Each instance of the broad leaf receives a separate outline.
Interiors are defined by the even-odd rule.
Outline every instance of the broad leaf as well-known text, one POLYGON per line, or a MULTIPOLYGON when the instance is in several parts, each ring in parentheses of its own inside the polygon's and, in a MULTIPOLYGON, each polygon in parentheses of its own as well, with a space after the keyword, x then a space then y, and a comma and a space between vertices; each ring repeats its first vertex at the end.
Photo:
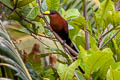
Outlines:
POLYGON ((18 7, 22 7, 36 0, 18 0, 17 8, 18 7))
POLYGON ((37 16, 39 12, 39 7, 38 6, 34 7, 34 6, 27 5, 25 6, 24 6, 22 10, 22 14, 28 18, 33 20, 33 18, 34 20, 36 16, 37 16))
POLYGON ((79 28, 84 29, 87 25, 87 23, 84 17, 79 17, 72 19, 72 21, 68 23, 74 27, 75 26, 77 26, 79 28))
POLYGON ((62 78, 68 67, 67 66, 67 65, 59 63, 57 70, 58 73, 61 79, 62 79, 62 78))
POLYGON ((73 18, 71 17, 76 17, 80 16, 80 14, 78 10, 79 9, 69 9, 68 11, 67 9, 65 16, 66 14, 65 19, 68 19, 66 20, 73 18))
POLYGON ((18 76, 21 76, 22 79, 26 79, 31 80, 31 77, 26 67, 25 68, 25 64, 24 64, 20 55, 20 53, 19 55, 17 50, 16 50, 14 45, 10 39, 7 33, 7 32, 1 23, 0 24, 0 33, 1 31, 0 40, 0 53, 1 51, 0 55, 1 54, 7 57, 8 57, 14 61, 13 63, 9 63, 16 67, 19 71, 20 72, 22 73, 18 76), (3 32, 4 35, 2 35, 3 32))
POLYGON ((107 74, 107 79, 105 80, 120 80, 120 71, 112 69, 113 68, 110 68, 107 74))
POLYGON ((105 0, 101 3, 100 7, 96 13, 97 22, 100 26, 101 27, 107 27, 108 24, 113 22, 112 19, 112 14, 115 10, 114 3, 110 0, 105 0))
POLYGON ((74 72, 76 68, 80 65, 80 60, 79 59, 77 60, 70 65, 64 74, 62 78, 62 80, 73 80, 74 72))
POLYGON ((6 5, 11 8, 13 8, 13 6, 11 0, 0 0, 0 2, 6 5))
POLYGON ((57 10, 60 3, 60 0, 46 0, 47 6, 48 6, 48 10, 57 10))
MULTIPOLYGON (((112 57, 113 54, 112 53, 109 49, 104 49, 106 50, 101 51, 103 52, 99 51, 99 50, 93 53, 89 56, 88 55, 88 59, 86 63, 85 62, 86 66, 86 70, 85 71, 88 77, 89 79, 90 77, 90 75, 94 73, 92 72, 97 72, 101 67, 107 63, 111 63, 112 60, 114 62, 113 58, 112 57)), ((110 64, 108 67, 111 65, 113 64, 110 64)), ((107 69, 108 69, 108 68, 107 67, 107 69)))

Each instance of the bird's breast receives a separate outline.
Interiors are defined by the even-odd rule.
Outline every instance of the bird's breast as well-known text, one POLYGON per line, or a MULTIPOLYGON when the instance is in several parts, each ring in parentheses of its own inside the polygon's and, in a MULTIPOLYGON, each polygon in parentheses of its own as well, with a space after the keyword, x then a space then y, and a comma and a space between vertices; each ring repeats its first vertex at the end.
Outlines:
POLYGON ((58 21, 56 20, 54 21, 50 21, 50 24, 52 28, 55 32, 61 32, 62 29, 63 31, 64 25, 62 21, 58 21))

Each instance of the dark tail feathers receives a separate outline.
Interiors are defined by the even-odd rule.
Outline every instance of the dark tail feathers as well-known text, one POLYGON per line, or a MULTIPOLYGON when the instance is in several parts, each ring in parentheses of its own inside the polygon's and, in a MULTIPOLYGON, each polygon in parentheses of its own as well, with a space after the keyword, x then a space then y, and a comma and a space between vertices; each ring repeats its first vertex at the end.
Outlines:
MULTIPOLYGON (((79 53, 79 51, 75 45, 76 44, 72 43, 72 41, 68 38, 68 39, 66 43, 73 49, 78 53, 79 53)), ((81 67, 79 65, 78 68, 81 72, 82 73, 84 74, 85 73, 81 67)), ((74 57, 77 57, 72 54, 71 55, 74 57)))

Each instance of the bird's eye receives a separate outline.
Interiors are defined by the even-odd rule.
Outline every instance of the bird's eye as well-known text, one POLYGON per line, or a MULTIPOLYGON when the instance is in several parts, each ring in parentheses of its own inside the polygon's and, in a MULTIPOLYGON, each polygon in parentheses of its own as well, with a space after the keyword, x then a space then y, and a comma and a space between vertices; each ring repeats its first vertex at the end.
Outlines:
POLYGON ((52 14, 56 14, 56 11, 52 10, 49 12, 52 14))

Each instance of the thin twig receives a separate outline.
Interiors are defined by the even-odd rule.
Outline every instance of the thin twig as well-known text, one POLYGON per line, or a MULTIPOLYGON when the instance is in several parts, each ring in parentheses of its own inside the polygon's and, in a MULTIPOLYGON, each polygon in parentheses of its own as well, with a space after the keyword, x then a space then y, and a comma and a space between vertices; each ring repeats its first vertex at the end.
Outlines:
POLYGON ((111 40, 106 41, 103 45, 103 46, 99 48, 100 50, 104 47, 116 36, 120 31, 119 29, 110 39, 111 40))
POLYGON ((110 33, 110 32, 114 30, 115 27, 114 27, 108 31, 102 35, 101 34, 100 40, 105 36, 110 33))
POLYGON ((32 36, 43 44, 47 47, 50 48, 50 47, 43 42, 38 38, 37 37, 36 35, 32 34, 30 35, 32 36))
POLYGON ((14 6, 14 10, 17 8, 18 0, 16 0, 14 6))

